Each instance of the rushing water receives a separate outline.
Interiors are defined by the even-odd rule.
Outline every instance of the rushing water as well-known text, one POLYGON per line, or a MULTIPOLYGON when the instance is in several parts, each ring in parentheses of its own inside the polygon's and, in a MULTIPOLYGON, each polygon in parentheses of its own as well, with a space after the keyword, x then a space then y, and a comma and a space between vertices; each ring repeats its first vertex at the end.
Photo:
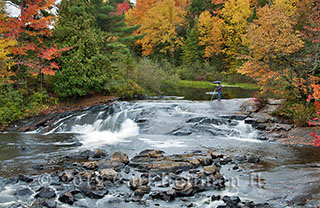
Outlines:
MULTIPOLYGON (((312 147, 288 146, 283 144, 257 140, 259 133, 250 125, 243 122, 244 117, 239 114, 239 107, 246 99, 229 99, 231 100, 213 101, 163 100, 147 100, 127 102, 117 102, 112 105, 107 104, 91 108, 62 118, 48 127, 31 132, 21 133, 13 132, 0 134, 0 176, 4 179, 22 173, 31 175, 44 173, 50 171, 58 170, 64 162, 64 156, 87 149, 93 150, 99 148, 111 153, 119 150, 128 153, 130 157, 145 149, 156 149, 163 150, 167 154, 180 153, 211 149, 219 153, 231 156, 246 155, 257 155, 263 161, 257 164, 242 164, 240 171, 231 171, 227 168, 222 169, 223 174, 228 178, 230 183, 226 192, 248 199, 272 204, 276 207, 292 206, 292 204, 306 203, 312 199, 319 200, 320 173, 318 166, 320 159, 320 151, 312 147), (46 170, 39 170, 38 165, 46 165, 46 170)), ((10 200, 25 200, 13 195, 19 185, 5 186, 0 179, 0 207, 6 207, 10 200)), ((195 205, 202 207, 204 198, 194 198, 195 205)), ((95 202, 91 207, 99 207, 99 202, 95 202)))

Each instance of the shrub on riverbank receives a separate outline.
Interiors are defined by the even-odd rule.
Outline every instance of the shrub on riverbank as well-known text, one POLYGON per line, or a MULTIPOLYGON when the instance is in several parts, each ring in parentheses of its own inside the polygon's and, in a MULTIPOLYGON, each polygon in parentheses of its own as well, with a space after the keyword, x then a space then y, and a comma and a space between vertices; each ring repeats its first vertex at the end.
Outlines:
POLYGON ((282 102, 282 107, 273 114, 277 116, 287 120, 292 123, 296 126, 302 126, 300 127, 308 126, 308 121, 316 117, 316 111, 314 105, 308 105, 305 103, 294 101, 286 100, 283 104, 282 102))
POLYGON ((11 85, 1 86, 0 99, 0 125, 6 125, 14 121, 27 117, 38 115, 42 111, 49 107, 50 105, 57 104, 57 99, 49 96, 46 91, 38 92, 29 91, 23 90, 18 90, 14 89, 11 85))

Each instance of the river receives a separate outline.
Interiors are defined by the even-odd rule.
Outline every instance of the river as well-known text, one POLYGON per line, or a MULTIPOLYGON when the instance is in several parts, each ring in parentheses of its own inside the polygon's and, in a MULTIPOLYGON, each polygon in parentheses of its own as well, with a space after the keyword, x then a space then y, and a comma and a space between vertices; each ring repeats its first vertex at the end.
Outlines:
MULTIPOLYGON (((178 99, 157 100, 118 101, 111 105, 107 104, 88 108, 61 118, 49 126, 40 128, 31 132, 5 132, 0 134, 0 207, 25 207, 32 202, 38 189, 44 182, 46 175, 64 169, 67 156, 88 150, 100 149, 111 155, 115 151, 126 152, 131 158, 141 151, 147 149, 155 149, 164 151, 166 155, 175 154, 181 154, 199 151, 213 151, 218 154, 222 154, 232 158, 253 155, 260 159, 260 163, 238 163, 239 169, 233 169, 234 164, 222 166, 221 172, 228 181, 224 191, 207 191, 188 199, 193 203, 193 207, 216 207, 216 203, 208 202, 208 196, 214 194, 239 196, 243 200, 251 200, 255 202, 268 203, 272 207, 314 207, 319 204, 320 178, 320 152, 317 148, 311 147, 287 145, 281 143, 258 140, 260 132, 244 122, 245 117, 239 113, 240 104, 251 98, 241 98, 218 101, 194 101, 178 99), (30 184, 13 179, 20 174, 26 174, 38 179, 38 185, 35 181, 30 184), (20 196, 17 191, 27 187, 31 190, 30 194, 20 196)), ((63 204, 57 200, 58 207, 124 207, 129 206, 122 201, 108 205, 113 195, 109 194, 102 199, 92 200, 79 199, 73 206, 63 204)), ((182 199, 169 203, 161 201, 157 202, 157 207, 180 207, 185 204, 182 199)), ((140 205, 132 203, 129 207, 140 207, 140 205)), ((155 202, 151 201, 148 207, 154 207, 155 202)), ((58 192, 57 186, 51 185, 58 192)))

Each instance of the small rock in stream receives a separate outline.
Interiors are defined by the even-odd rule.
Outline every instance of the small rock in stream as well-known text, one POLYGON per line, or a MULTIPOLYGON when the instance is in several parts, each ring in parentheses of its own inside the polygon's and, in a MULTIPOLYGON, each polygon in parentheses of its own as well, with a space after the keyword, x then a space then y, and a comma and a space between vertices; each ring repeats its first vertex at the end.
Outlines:
POLYGON ((129 159, 127 154, 122 152, 115 152, 111 157, 111 161, 119 162, 122 163, 127 164, 129 163, 129 159))
POLYGON ((23 188, 21 189, 20 189, 16 191, 16 195, 20 196, 24 196, 28 195, 29 196, 33 194, 33 191, 28 188, 23 188))
POLYGON ((33 180, 34 179, 29 176, 21 174, 19 174, 18 178, 20 178, 18 179, 27 183, 29 183, 33 181, 33 180))
POLYGON ((248 162, 251 163, 259 163, 260 159, 256 156, 252 155, 250 157, 249 155, 248 162))
POLYGON ((36 194, 35 197, 38 198, 48 198, 48 199, 56 197, 55 189, 54 191, 52 188, 46 187, 41 187, 38 191, 40 192, 36 194))
POLYGON ((64 193, 60 195, 58 199, 62 202, 70 205, 74 205, 73 204, 75 200, 74 195, 72 193, 68 192, 64 192, 64 193))

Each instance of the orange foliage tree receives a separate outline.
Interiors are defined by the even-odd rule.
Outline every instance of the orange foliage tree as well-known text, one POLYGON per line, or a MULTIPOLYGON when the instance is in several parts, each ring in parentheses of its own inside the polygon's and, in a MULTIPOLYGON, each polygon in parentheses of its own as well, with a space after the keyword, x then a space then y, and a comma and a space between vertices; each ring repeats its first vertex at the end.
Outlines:
POLYGON ((263 92, 270 90, 274 92, 283 93, 289 88, 296 97, 300 99, 306 96, 306 82, 310 77, 305 75, 305 71, 299 59, 294 54, 301 49, 305 45, 299 32, 294 30, 295 21, 288 14, 288 13, 274 6, 265 5, 266 6, 258 10, 258 19, 249 25, 248 32, 244 37, 244 38, 248 45, 249 53, 245 58, 245 62, 241 68, 238 71, 251 77, 258 80, 263 92))
POLYGON ((52 35, 50 27, 54 21, 54 16, 50 15, 50 10, 55 1, 53 0, 28 0, 27 3, 23 3, 21 6, 21 13, 18 18, 10 17, 0 20, 0 27, 4 29, 3 37, 17 40, 18 44, 11 48, 14 56, 14 64, 26 66, 29 72, 35 75, 38 74, 46 74, 51 75, 55 74, 55 70, 60 68, 54 60, 56 57, 60 56, 62 51, 68 50, 71 48, 58 49, 56 45, 51 47, 48 46, 45 41, 52 35))

